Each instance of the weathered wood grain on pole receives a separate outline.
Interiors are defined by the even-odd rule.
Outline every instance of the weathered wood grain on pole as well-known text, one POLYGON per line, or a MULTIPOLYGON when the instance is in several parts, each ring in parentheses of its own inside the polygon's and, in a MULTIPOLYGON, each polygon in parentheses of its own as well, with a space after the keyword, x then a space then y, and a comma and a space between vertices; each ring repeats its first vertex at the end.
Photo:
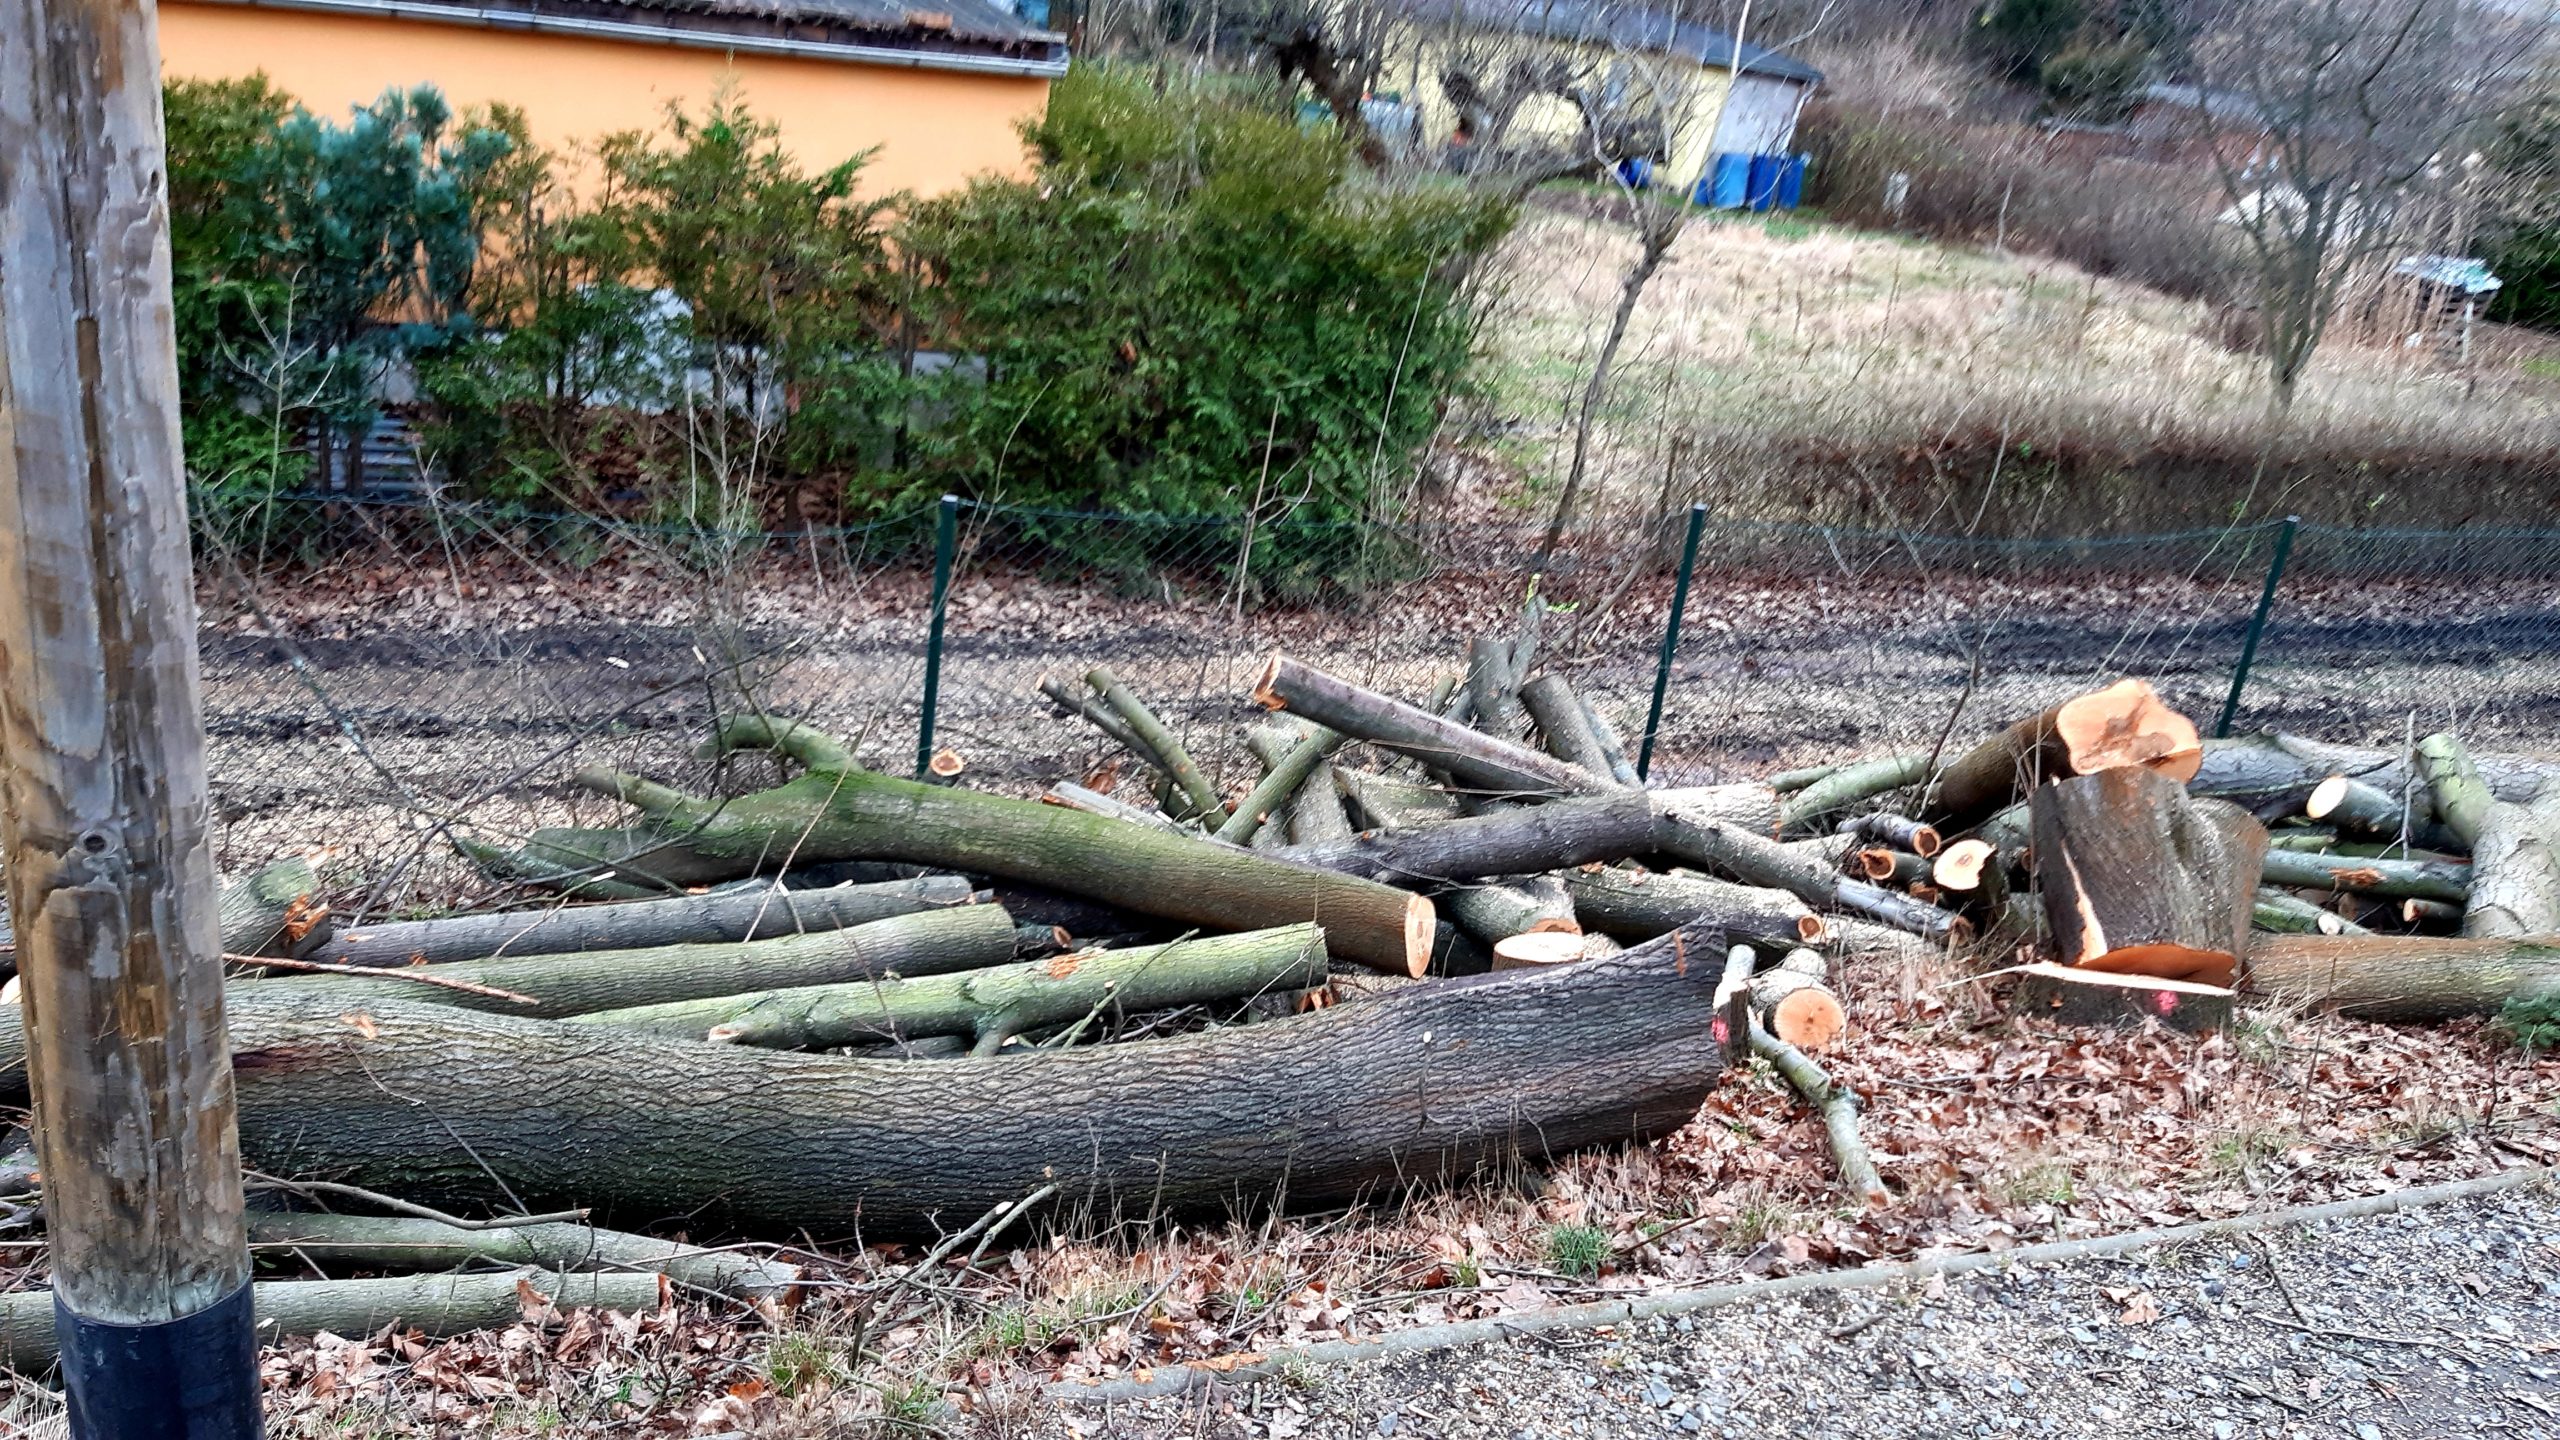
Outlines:
MULTIPOLYGON (((238 1341, 246 1365, 248 1261, 220 970, 172 328, 155 13, 143 0, 20 0, 0 7, 0 403, 0 780, 8 895, 15 928, 57 1306, 71 1319, 143 1327, 238 1311, 234 1340, 192 1332, 185 1366, 238 1341)), ((173 1412, 132 1431, 116 1417, 153 1397, 112 1393, 132 1355, 152 1350, 147 1329, 83 1380, 79 1356, 65 1349, 75 1433, 223 1434, 173 1412)), ((194 1412, 201 1399, 178 1393, 180 1360, 164 1352, 167 1410, 194 1412)))

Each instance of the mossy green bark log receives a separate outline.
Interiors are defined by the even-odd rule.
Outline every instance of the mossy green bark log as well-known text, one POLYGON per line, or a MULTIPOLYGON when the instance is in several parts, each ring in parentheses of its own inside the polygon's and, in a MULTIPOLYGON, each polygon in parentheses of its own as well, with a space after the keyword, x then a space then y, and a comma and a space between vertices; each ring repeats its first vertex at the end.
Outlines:
POLYGON ((894 1042, 935 1035, 968 1036, 987 1049, 1022 1031, 1073 1022, 1108 1011, 1141 1012, 1311 988, 1324 984, 1327 962, 1323 932, 1312 924, 1232 935, 1199 937, 1165 945, 1061 955, 1040 961, 910 979, 799 987, 586 1014, 580 1023, 721 1043, 784 1049, 815 1049, 894 1042))
POLYGON ((651 872, 666 862, 731 878, 781 863, 893 858, 1045 885, 1148 914, 1226 930, 1312 922, 1323 925, 1335 955, 1396 973, 1420 974, 1428 963, 1435 918, 1429 901, 1379 883, 1235 847, 1040 803, 888 777, 856 768, 840 744, 804 727, 734 716, 714 744, 730 748, 769 748, 789 754, 811 768, 783 785, 721 801, 693 796, 600 767, 579 772, 580 783, 631 802, 650 817, 637 847, 625 842, 632 830, 539 831, 527 849, 621 872, 636 864, 651 872))
MULTIPOLYGON (((402 1276, 348 1280, 255 1282, 253 1301, 261 1342, 326 1333, 350 1336, 370 1335, 396 1322, 434 1337, 506 1327, 523 1319, 523 1285, 562 1311, 592 1307, 632 1312, 657 1309, 665 1298, 665 1281, 657 1274, 592 1273, 563 1275, 531 1269, 497 1273, 402 1276)), ((0 1362, 22 1373, 39 1374, 55 1364, 54 1301, 51 1291, 38 1289, 0 1295, 0 1362)))
POLYGON ((1326 1201, 1669 1132, 1688 1121, 1719 1075, 1712 1043, 1715 931, 1701 925, 1620 954, 1560 968, 1416 985, 1382 999, 1209 1034, 1006 1058, 916 1064, 723 1046, 384 999, 360 1012, 292 999, 289 986, 231 1009, 243 1155, 259 1171, 325 1177, 446 1205, 583 1205, 643 1219, 675 1214, 749 1231, 879 1239, 962 1222, 1056 1182, 1059 1205, 1099 1212, 1215 1211, 1239 1201, 1326 1201))
POLYGON ((2331 1007, 2356 1018, 2413 1023, 2495 1013, 2510 1001, 2560 1001, 2560 936, 2508 939, 2419 936, 2331 937, 2262 934, 2251 946, 2242 988, 2254 994, 2291 1003, 2331 1007))
POLYGON ((801 890, 775 888, 614 904, 557 906, 541 910, 467 915, 363 926, 342 931, 302 958, 326 963, 388 966, 449 963, 503 956, 527 956, 755 940, 840 929, 900 915, 967 904, 973 889, 957 876, 929 876, 913 880, 801 890))
POLYGON ((1916 785, 1928 778, 1930 757, 1925 753, 1914 753, 1846 764, 1792 794, 1782 807, 1781 830, 1803 832, 1838 812, 1895 789, 1916 785))
MULTIPOLYGON (((233 982, 234 993, 288 986, 339 997, 344 1004, 361 1005, 395 989, 406 999, 521 1016, 548 1018, 786 988, 935 975, 1002 965, 1014 959, 1017 926, 1001 906, 985 904, 899 916, 838 930, 755 941, 493 959, 403 969, 399 975, 457 981, 531 997, 530 1006, 495 995, 395 978, 313 975, 233 982)), ((8 1054, 9 1029, 0 1025, 0 1058, 8 1054)))
POLYGON ((2403 860, 2268 850, 2263 863, 2262 882, 2272 886, 2345 891, 2397 898, 2412 897, 2462 903, 2468 895, 2472 866, 2439 861, 2403 860))
POLYGON ((681 1287, 745 1300, 787 1298, 800 1278, 799 1268, 750 1249, 713 1249, 577 1223, 557 1222, 467 1229, 420 1217, 301 1213, 251 1212, 246 1220, 252 1250, 291 1250, 294 1261, 405 1272, 446 1271, 500 1265, 566 1273, 602 1270, 662 1274, 681 1287))

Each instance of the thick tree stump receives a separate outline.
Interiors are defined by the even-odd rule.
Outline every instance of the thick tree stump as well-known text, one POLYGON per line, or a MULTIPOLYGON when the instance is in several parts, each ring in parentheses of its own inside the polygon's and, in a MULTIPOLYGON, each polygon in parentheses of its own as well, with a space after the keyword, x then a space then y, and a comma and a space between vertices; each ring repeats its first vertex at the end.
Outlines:
POLYGON ((2228 1028, 2237 996, 2230 988, 2193 981, 2065 967, 2041 962, 2021 968, 2011 1007, 2017 1014, 2078 1026, 2134 1028, 2153 1022, 2189 1033, 2201 1034, 2228 1028))
POLYGON ((2223 801, 2191 801, 2177 780, 2148 768, 2120 767, 2038 788, 2032 798, 2036 868, 2057 956, 2067 966, 2227 985, 2245 949, 2267 836, 2254 817, 2223 801))
POLYGON ((2181 783, 2196 774, 2203 754, 2194 724, 2162 703, 2147 683, 2130 679, 2073 699, 2017 723, 1944 767, 1928 791, 1918 815, 1946 830, 1974 825, 2028 793, 2042 782, 2128 767, 2155 771, 2181 783))

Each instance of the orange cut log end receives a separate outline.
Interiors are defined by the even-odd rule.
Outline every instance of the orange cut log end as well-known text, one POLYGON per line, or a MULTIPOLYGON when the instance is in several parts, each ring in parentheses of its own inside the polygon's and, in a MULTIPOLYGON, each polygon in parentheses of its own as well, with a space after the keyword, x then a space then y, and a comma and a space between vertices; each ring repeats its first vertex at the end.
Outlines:
POLYGON ((2073 774, 2085 775, 2112 768, 2139 767, 2154 770, 2182 784, 2196 776, 2202 761, 2201 739, 2194 723, 2165 704, 2145 681, 2128 679, 2065 703, 2055 713, 2054 730, 2064 745, 2073 774))

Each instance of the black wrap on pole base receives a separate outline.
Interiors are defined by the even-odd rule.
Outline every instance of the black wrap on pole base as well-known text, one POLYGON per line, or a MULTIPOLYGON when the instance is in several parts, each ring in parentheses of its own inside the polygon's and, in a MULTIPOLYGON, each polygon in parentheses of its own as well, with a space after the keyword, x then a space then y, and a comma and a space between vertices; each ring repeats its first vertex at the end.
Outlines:
POLYGON ((252 1286, 243 1284, 227 1297, 202 1310, 169 1322, 129 1325, 83 1319, 55 1300, 55 1326, 72 1440, 260 1440, 262 1431, 252 1286))

